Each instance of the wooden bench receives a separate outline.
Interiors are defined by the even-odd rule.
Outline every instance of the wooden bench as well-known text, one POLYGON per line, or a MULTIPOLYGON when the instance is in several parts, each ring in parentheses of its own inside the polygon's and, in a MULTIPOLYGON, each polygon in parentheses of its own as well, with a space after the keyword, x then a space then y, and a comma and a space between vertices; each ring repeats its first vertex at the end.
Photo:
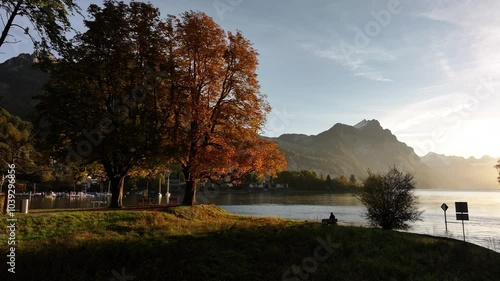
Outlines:
POLYGON ((138 198, 137 201, 139 205, 151 205, 153 203, 152 198, 138 198))
POLYGON ((335 219, 322 219, 322 225, 337 224, 337 221, 339 220, 335 219))

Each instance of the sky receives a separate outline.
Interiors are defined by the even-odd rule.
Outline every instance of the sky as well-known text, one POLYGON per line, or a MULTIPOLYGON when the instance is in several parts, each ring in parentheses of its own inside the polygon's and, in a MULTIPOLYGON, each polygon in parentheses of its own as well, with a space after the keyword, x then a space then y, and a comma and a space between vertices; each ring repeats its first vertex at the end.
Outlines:
MULTIPOLYGON (((285 133, 317 134, 330 128, 337 123, 354 125, 364 119, 376 119, 401 141, 414 148, 416 153, 422 156, 431 151, 442 154, 469 157, 500 156, 500 19, 497 15, 500 5, 499 1, 393 0, 351 1, 314 0, 151 0, 152 4, 160 8, 163 17, 192 10, 205 12, 227 31, 241 30, 244 36, 252 42, 260 54, 258 72, 261 89, 273 109, 269 116, 263 134, 267 136, 278 136, 285 133)), ((20 53, 33 51, 28 39, 17 44, 1 48, 0 62, 20 53)), ((73 24, 77 29, 82 28, 82 17, 75 17, 73 24)), ((91 3, 103 3, 96 1, 79 1, 82 8, 91 3)))

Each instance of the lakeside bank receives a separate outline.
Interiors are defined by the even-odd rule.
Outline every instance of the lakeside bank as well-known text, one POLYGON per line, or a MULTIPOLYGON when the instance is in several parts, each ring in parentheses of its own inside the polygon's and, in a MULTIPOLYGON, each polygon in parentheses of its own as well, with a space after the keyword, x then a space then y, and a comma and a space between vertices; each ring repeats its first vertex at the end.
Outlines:
MULTIPOLYGON (((121 273, 135 278, 126 280, 500 280, 500 254, 478 246, 450 239, 360 227, 344 226, 333 226, 323 227, 316 222, 269 218, 246 217, 230 214, 218 207, 211 205, 202 205, 194 207, 179 207, 145 211, 120 210, 116 211, 65 212, 42 215, 18 215, 18 234, 16 280, 111 280, 121 273)), ((1 216, 0 227, 6 227, 5 216, 1 216)), ((0 274, 6 272, 5 263, 0 266, 0 274)), ((6 248, 5 244, 0 251, 5 258, 6 248)), ((0 241, 6 241, 2 232, 0 241)))

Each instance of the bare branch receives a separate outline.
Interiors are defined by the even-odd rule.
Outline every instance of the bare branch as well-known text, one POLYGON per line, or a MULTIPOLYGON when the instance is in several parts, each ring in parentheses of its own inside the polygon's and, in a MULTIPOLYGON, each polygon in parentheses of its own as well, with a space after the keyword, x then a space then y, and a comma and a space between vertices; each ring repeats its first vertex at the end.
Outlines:
POLYGON ((14 8, 12 12, 9 16, 9 18, 2 33, 0 37, 0 47, 2 46, 7 36, 11 26, 13 23, 14 19, 17 15, 21 7, 22 3, 22 1, 19 1, 14 8))

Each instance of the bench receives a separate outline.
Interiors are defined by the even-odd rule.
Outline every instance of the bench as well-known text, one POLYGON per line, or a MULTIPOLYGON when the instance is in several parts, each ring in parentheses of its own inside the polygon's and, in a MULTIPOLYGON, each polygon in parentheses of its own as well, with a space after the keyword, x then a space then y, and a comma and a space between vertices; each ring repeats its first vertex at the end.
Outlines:
POLYGON ((137 199, 138 205, 151 205, 153 203, 152 198, 139 198, 137 199))
POLYGON ((322 225, 337 224, 337 221, 339 220, 335 219, 322 219, 322 225))

